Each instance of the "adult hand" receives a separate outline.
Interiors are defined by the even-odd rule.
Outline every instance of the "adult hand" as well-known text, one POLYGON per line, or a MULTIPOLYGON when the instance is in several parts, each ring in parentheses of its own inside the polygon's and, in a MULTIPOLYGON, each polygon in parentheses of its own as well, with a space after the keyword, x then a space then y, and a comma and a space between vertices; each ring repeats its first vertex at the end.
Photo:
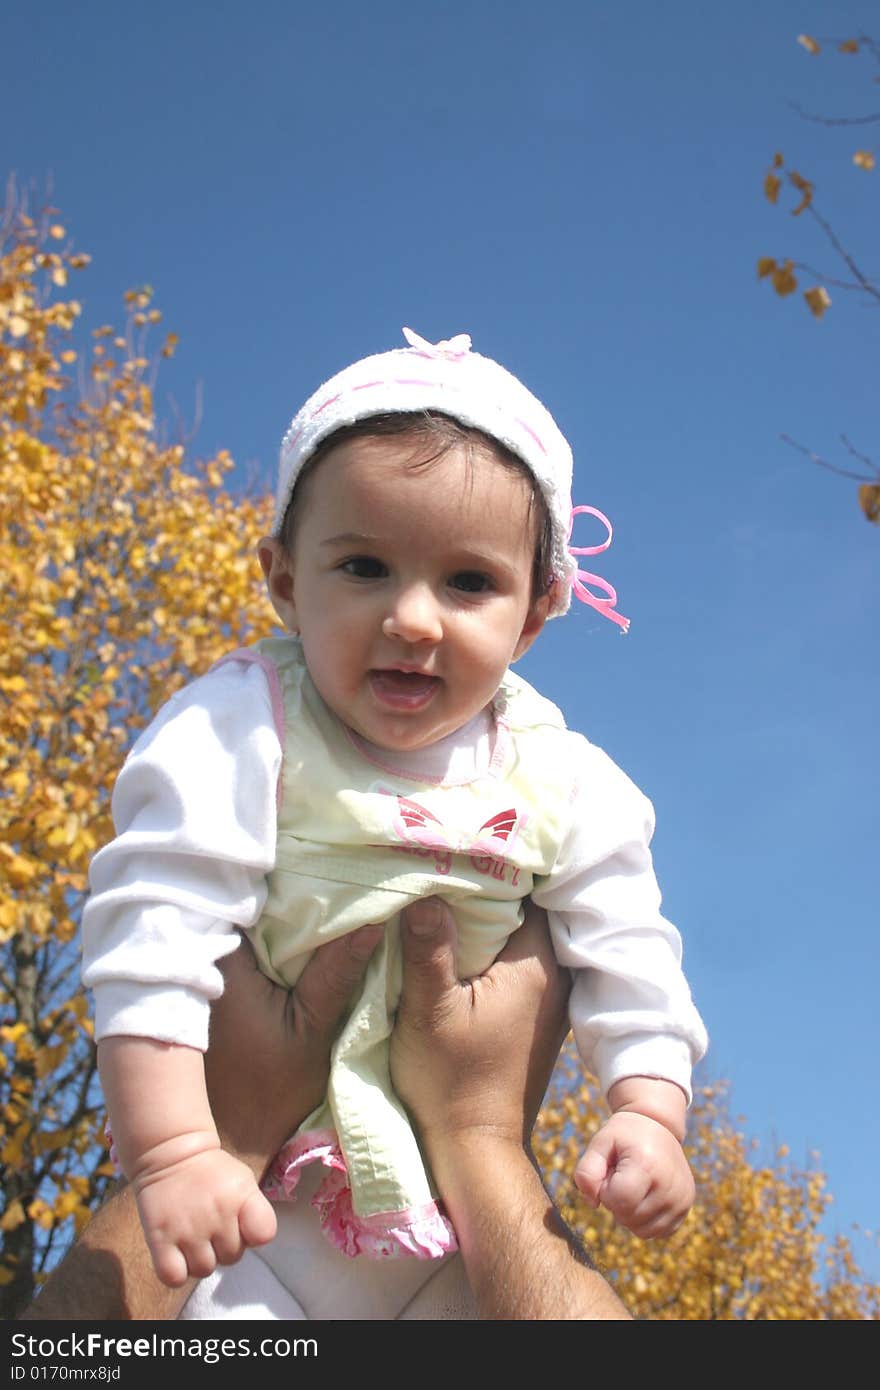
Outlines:
POLYGON ((279 987, 260 972, 247 939, 222 962, 224 993, 212 1006, 210 1044, 205 1060, 206 1080, 213 1113, 223 1146, 247 1163, 261 1178, 270 1159, 324 1097, 329 1069, 330 1048, 349 1003, 383 931, 383 926, 365 926, 353 934, 330 941, 315 951, 292 991, 279 987))
POLYGON ((482 1319, 527 1320, 629 1320, 630 1315, 571 1234, 545 1190, 526 1146, 567 1026, 565 1008, 570 981, 555 962, 543 914, 527 904, 525 922, 487 972, 472 981, 460 982, 456 975, 454 926, 448 908, 430 899, 409 908, 402 923, 405 982, 391 1046, 392 1080, 417 1123, 441 1196, 454 1225, 471 1287, 482 1319))
POLYGON ((394 1087, 413 1115, 429 1152, 435 1141, 444 1145, 457 1135, 470 1130, 490 1131, 521 1144, 527 1142, 568 1026, 566 1009, 571 977, 557 965, 546 928, 546 915, 527 901, 524 922, 486 974, 462 983, 457 974, 455 924, 448 907, 438 899, 427 899, 413 905, 405 915, 403 930, 404 979, 401 1001, 391 1043, 391 1070, 394 1087))

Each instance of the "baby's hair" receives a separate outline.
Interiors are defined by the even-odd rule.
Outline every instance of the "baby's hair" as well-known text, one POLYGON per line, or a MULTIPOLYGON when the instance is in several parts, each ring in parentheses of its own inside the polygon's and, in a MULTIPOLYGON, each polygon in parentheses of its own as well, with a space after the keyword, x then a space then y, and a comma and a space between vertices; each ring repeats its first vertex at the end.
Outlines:
POLYGON ((536 600, 548 592, 552 583, 552 531, 550 515, 542 491, 530 469, 515 453, 483 431, 463 424, 453 417, 433 409, 415 412, 393 412, 378 414, 340 428, 323 439, 304 465, 298 477, 279 532, 280 540, 287 554, 292 554, 304 484, 323 458, 337 445, 359 438, 410 437, 414 442, 431 448, 431 452, 415 454, 409 466, 416 468, 428 467, 454 448, 463 445, 467 452, 468 467, 474 467, 474 450, 485 450, 504 467, 521 475, 528 482, 530 514, 537 510, 538 531, 532 577, 532 601, 536 600))

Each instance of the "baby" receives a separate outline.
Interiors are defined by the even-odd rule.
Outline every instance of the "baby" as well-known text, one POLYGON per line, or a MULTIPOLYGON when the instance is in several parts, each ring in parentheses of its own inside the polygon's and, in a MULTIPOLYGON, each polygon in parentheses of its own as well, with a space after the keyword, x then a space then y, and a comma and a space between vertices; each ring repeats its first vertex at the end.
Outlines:
POLYGON ((525 895, 547 910, 559 962, 574 971, 570 1019, 582 1059, 599 1078, 612 1114, 582 1156, 574 1177, 581 1191, 641 1237, 667 1234, 682 1220, 694 1189, 682 1146, 693 1062, 706 1050, 706 1035, 682 972, 680 936, 663 917, 648 845, 654 827, 651 805, 604 753, 566 727, 558 710, 509 669, 574 595, 625 630, 611 585, 578 569, 576 557, 606 549, 611 527, 594 507, 571 507, 572 452, 547 410, 514 376, 472 350, 466 334, 432 346, 405 328, 407 347, 357 361, 322 386, 298 412, 282 444, 274 527, 258 548, 269 595, 286 634, 233 653, 169 701, 127 757, 113 796, 116 839, 94 858, 84 924, 84 980, 95 992, 99 1066, 119 1160, 134 1189, 157 1274, 174 1286, 273 1238, 277 1224, 269 1198, 292 1197, 304 1166, 318 1161, 327 1172, 313 1199, 325 1235, 346 1254, 442 1256, 457 1244, 389 1075, 389 1040, 402 978, 397 915, 416 899, 438 893, 450 903, 458 926, 460 977, 483 972, 519 924, 525 895), (260 1192, 247 1168, 222 1149, 207 1100, 203 1066, 211 1001, 223 990, 217 962, 247 933, 268 976, 291 986, 317 944, 371 922, 388 924, 334 1048, 327 1096, 277 1157, 260 1192), (600 518, 609 534, 598 547, 570 548, 571 523, 579 512, 600 518))

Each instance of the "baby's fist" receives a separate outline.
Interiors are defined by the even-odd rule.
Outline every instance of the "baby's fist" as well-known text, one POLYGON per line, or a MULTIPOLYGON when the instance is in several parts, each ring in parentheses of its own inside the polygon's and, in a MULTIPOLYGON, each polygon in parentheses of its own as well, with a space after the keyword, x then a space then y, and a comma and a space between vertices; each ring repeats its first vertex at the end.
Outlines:
POLYGON ((194 1154, 164 1170, 135 1180, 137 1203, 156 1273, 162 1282, 171 1287, 181 1287, 188 1277, 202 1278, 212 1273, 217 1266, 237 1263, 247 1247, 263 1245, 275 1237, 277 1225, 274 1209, 260 1190, 249 1167, 219 1148, 194 1154))
POLYGON ((578 1189, 596 1207, 603 1205, 620 1224, 642 1239, 668 1236, 681 1224, 694 1201, 695 1185, 684 1151, 675 1136, 656 1120, 633 1112, 620 1112, 613 1115, 593 1138, 579 1163, 574 1176, 578 1189))

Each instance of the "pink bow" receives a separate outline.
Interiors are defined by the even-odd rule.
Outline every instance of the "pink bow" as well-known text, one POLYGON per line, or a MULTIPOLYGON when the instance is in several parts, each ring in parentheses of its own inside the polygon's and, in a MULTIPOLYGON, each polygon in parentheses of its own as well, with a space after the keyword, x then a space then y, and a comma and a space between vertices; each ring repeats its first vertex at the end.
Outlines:
POLYGON ((416 801, 402 796, 382 786, 380 790, 396 798, 396 812, 392 820, 393 829, 403 842, 440 852, 450 850, 454 853, 466 853, 472 856, 502 856, 502 850, 513 848, 518 838, 518 832, 527 824, 527 817, 518 813, 514 807, 509 807, 485 821, 473 837, 466 833, 455 838, 435 815, 416 801))
MULTIPOLYGON (((619 625, 624 634, 629 628, 631 621, 615 611, 617 600, 616 590, 607 581, 596 575, 577 568, 572 583, 572 591, 580 601, 590 606, 602 615, 619 625), (598 597, 585 586, 589 584, 596 586, 603 590, 608 597, 598 597)), ((568 536, 570 542, 575 515, 583 513, 595 516, 607 527, 607 537, 602 544, 591 547, 579 547, 569 546, 569 553, 573 556, 598 554, 606 550, 611 544, 613 532, 611 524, 607 517, 598 509, 584 505, 572 507, 568 536)))
POLYGON ((442 340, 436 344, 432 344, 422 338, 407 327, 403 327, 402 332, 409 345, 421 355, 435 359, 460 360, 465 357, 471 348, 471 337, 467 334, 460 334, 449 340, 442 340))

